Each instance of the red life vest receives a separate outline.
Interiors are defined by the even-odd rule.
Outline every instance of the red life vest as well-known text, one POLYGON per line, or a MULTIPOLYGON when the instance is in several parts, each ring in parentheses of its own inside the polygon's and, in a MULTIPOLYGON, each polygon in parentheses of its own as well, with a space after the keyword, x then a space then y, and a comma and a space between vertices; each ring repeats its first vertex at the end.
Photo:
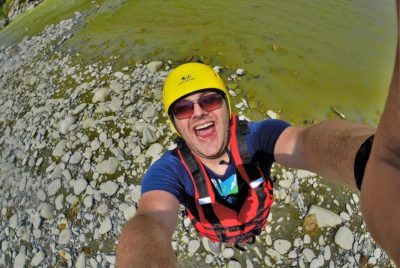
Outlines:
POLYGON ((241 177, 247 185, 247 195, 239 211, 237 211, 219 202, 213 189, 211 181, 203 165, 196 155, 192 154, 190 150, 183 141, 178 144, 177 152, 183 164, 190 175, 193 182, 195 195, 194 200, 195 205, 186 209, 189 217, 199 234, 209 238, 210 240, 233 244, 251 241, 255 236, 259 234, 266 223, 266 220, 273 202, 273 192, 271 179, 266 177, 263 173, 267 164, 264 164, 262 160, 255 160, 248 152, 245 136, 249 131, 248 122, 237 118, 233 114, 230 132, 230 147, 233 160, 241 177))

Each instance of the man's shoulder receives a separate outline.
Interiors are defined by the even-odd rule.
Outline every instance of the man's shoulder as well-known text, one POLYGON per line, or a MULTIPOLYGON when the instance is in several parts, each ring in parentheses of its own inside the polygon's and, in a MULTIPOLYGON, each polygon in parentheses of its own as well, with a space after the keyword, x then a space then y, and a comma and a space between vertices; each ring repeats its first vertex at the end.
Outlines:
POLYGON ((251 133, 258 132, 256 131, 272 130, 270 131, 279 130, 283 130, 289 126, 291 125, 287 122, 283 120, 277 119, 273 119, 269 118, 267 119, 266 119, 258 121, 250 121, 249 124, 249 128, 251 133))
POLYGON ((181 163, 181 162, 178 155, 177 156, 176 150, 168 150, 157 160, 148 168, 150 169, 155 168, 159 168, 163 166, 169 166, 173 165, 173 166, 182 164, 181 163))

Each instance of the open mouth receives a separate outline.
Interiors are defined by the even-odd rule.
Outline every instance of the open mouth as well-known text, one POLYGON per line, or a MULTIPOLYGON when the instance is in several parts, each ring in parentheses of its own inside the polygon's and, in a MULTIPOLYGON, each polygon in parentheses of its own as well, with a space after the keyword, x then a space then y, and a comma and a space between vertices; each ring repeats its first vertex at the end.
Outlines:
POLYGON ((215 132, 216 130, 214 122, 207 122, 207 123, 197 126, 194 129, 196 136, 200 137, 201 138, 208 138, 212 136, 215 132))

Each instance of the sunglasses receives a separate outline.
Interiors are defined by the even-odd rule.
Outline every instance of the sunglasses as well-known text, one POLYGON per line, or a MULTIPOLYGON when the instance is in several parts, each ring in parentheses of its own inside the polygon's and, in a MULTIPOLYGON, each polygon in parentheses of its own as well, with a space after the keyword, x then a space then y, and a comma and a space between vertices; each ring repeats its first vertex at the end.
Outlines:
POLYGON ((198 103, 200 107, 204 110, 208 112, 210 112, 217 109, 221 107, 222 100, 222 96, 218 94, 207 94, 209 95, 204 95, 197 99, 197 101, 193 101, 183 100, 176 103, 172 108, 172 114, 178 119, 184 119, 188 118, 192 116, 194 112, 194 103, 198 103))

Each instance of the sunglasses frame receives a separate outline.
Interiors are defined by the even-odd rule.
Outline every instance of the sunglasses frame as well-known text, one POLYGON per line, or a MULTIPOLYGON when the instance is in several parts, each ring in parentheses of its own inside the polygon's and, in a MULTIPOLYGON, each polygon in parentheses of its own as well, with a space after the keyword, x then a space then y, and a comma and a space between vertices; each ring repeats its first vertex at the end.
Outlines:
POLYGON ((189 100, 183 102, 186 102, 191 103, 191 111, 190 115, 183 117, 179 117, 174 113, 174 109, 175 105, 184 100, 181 100, 186 97, 187 96, 185 96, 178 100, 172 105, 171 104, 170 112, 170 116, 172 116, 176 119, 186 119, 192 116, 194 111, 194 104, 198 103, 201 108, 202 109, 208 112, 210 112, 219 109, 222 105, 222 101, 225 100, 224 96, 220 93, 217 91, 212 91, 212 90, 208 92, 213 94, 206 94, 201 96, 197 99, 193 101, 189 101, 189 100), (218 106, 219 107, 214 108, 209 110, 203 107, 201 103, 199 103, 199 100, 203 99, 202 98, 210 96, 218 95, 219 97, 220 102, 218 106))

